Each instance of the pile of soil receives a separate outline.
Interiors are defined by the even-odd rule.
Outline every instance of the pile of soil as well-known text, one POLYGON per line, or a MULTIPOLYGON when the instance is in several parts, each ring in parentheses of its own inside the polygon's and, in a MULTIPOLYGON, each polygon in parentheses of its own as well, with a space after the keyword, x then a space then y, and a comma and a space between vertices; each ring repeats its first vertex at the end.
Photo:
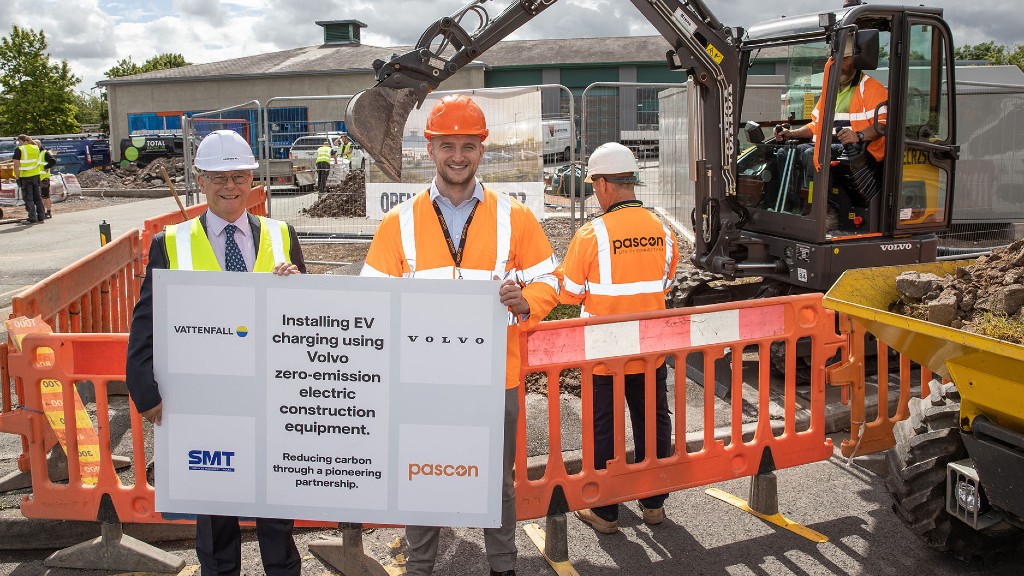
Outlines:
POLYGON ((130 164, 123 168, 118 167, 108 171, 94 170, 83 172, 78 175, 79 182, 83 188, 131 189, 166 188, 167 184, 159 168, 164 167, 174 185, 178 187, 184 184, 185 172, 184 160, 181 156, 174 158, 157 158, 144 167, 140 167, 134 164, 130 164))
POLYGON ((348 173, 343 181, 337 185, 328 185, 324 193, 320 193, 317 200, 308 208, 302 210, 303 214, 312 217, 366 217, 365 196, 365 175, 363 170, 353 170, 348 173))
POLYGON ((968 266, 957 268, 955 273, 942 277, 932 274, 907 271, 896 278, 896 285, 901 297, 890 308, 894 312, 945 326, 990 336, 1024 345, 1024 240, 1020 240, 1003 249, 995 249, 990 255, 981 257, 968 266))

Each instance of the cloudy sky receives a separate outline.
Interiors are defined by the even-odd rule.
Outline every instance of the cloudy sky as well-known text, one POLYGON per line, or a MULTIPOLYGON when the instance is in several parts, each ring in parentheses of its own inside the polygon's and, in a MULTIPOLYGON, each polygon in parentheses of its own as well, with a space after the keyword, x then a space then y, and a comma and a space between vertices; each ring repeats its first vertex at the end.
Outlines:
MULTIPOLYGON (((0 31, 6 35, 14 24, 45 30, 52 57, 67 60, 74 72, 84 80, 79 87, 86 92, 120 59, 130 55, 137 64, 163 52, 180 53, 193 64, 318 44, 322 41, 322 29, 314 23, 318 20, 358 19, 369 26, 362 30, 362 43, 381 46, 414 44, 428 24, 463 7, 462 0, 320 0, 316 2, 276 0, 0 0, 0 31)), ((642 35, 657 34, 628 0, 561 0, 509 38, 516 39, 642 35)), ((1018 0, 927 0, 927 4, 944 8, 957 46, 993 40, 1002 44, 1024 44, 1024 20, 1018 0)), ((731 26, 745 26, 775 17, 816 12, 827 6, 841 6, 843 0, 706 0, 722 22, 731 26)), ((484 3, 493 18, 508 0, 484 3)))

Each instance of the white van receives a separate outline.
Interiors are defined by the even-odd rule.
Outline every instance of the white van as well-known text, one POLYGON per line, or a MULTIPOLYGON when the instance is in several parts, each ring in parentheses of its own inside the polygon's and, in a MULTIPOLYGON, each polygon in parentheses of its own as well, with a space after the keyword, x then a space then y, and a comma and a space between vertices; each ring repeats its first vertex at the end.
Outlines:
POLYGON ((563 160, 568 161, 573 144, 572 129, 570 120, 546 120, 542 122, 543 146, 543 155, 546 160, 563 160))

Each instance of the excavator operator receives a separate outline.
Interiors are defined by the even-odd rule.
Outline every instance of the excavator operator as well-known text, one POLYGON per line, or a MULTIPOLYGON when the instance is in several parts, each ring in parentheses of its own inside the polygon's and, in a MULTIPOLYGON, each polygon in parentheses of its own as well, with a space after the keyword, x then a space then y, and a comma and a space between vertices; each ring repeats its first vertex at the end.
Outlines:
MULTIPOLYGON (((887 89, 878 81, 854 67, 854 41, 851 36, 846 42, 840 75, 840 90, 837 96, 834 120, 837 142, 832 144, 831 156, 834 160, 842 153, 845 146, 852 144, 865 146, 872 161, 877 163, 883 161, 885 136, 875 128, 875 115, 878 110, 877 124, 885 125, 887 109, 878 105, 888 100, 887 89)), ((776 140, 781 141, 793 139, 817 139, 821 133, 820 119, 822 115, 823 97, 815 105, 810 123, 795 129, 785 129, 776 133, 776 140)), ((814 143, 805 143, 798 146, 806 181, 810 180, 815 171, 813 164, 814 143)))

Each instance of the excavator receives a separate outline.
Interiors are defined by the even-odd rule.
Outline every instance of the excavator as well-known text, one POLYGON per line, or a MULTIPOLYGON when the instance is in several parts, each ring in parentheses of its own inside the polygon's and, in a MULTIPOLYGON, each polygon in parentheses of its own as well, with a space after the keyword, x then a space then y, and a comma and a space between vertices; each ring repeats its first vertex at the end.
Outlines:
MULTIPOLYGON (((692 81, 688 94, 690 175, 695 181, 695 208, 691 216, 696 242, 690 261, 698 268, 717 277, 753 280, 696 287, 687 296, 686 305, 828 290, 846 269, 936 261, 939 233, 949 228, 954 194, 954 171, 959 149, 956 141, 953 44, 941 9, 913 6, 868 5, 850 0, 839 10, 773 20, 743 28, 724 26, 702 0, 630 0, 667 41, 666 64, 692 81), (855 69, 878 78, 887 88, 889 98, 876 109, 874 128, 885 135, 884 159, 871 165, 857 145, 848 146, 836 157, 832 147, 839 142, 831 130, 822 130, 813 149, 814 167, 802 168, 792 141, 781 142, 766 133, 807 122, 817 93, 823 101, 821 126, 833 126, 837 99, 841 91, 839 65, 851 42, 855 69), (779 59, 789 68, 788 114, 775 122, 741 123, 744 88, 751 63, 765 53, 779 59)), ((444 81, 558 0, 515 0, 493 20, 486 14, 485 0, 475 0, 452 15, 441 18, 427 28, 412 51, 373 63, 378 84, 351 99, 346 116, 348 130, 390 178, 400 179, 403 128, 410 112, 444 81), (469 32, 462 24, 470 14, 478 16, 477 28, 469 32)))

